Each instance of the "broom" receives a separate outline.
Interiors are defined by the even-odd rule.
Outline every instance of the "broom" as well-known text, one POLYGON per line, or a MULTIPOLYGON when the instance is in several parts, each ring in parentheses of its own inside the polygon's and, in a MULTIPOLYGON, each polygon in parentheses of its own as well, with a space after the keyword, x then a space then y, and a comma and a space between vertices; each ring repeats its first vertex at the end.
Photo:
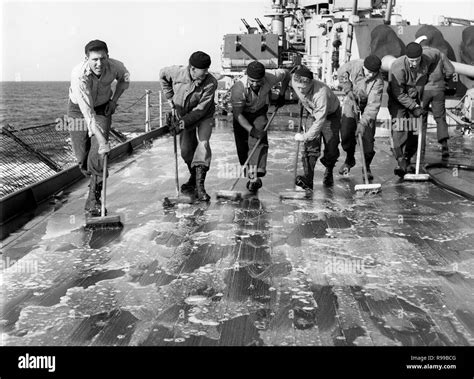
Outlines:
POLYGON ((405 174, 403 178, 408 181, 415 181, 417 182, 428 181, 430 177, 429 174, 420 174, 421 149, 422 141, 422 121, 421 117, 419 118, 418 137, 417 153, 416 164, 416 169, 415 174, 405 174))
POLYGON ((377 193, 381 191, 381 184, 373 184, 369 183, 365 158, 363 146, 362 137, 360 133, 358 133, 358 141, 360 150, 363 174, 365 183, 356 185, 354 189, 355 189, 356 192, 373 193, 377 193))
MULTIPOLYGON (((175 175, 176 197, 165 197, 163 201, 163 207, 172 207, 178 204, 190 204, 194 202, 190 197, 186 196, 180 196, 179 177, 178 167, 177 144, 177 135, 175 131, 173 134, 174 153, 175 169, 175 175)), ((167 121, 173 122, 171 118, 171 113, 167 117, 167 121)))
POLYGON ((101 217, 86 217, 86 222, 85 229, 109 229, 122 228, 123 224, 121 223, 119 215, 105 215, 106 195, 106 179, 108 154, 106 152, 103 159, 103 179, 101 211, 101 217))
MULTIPOLYGON (((242 199, 242 191, 234 191, 234 189, 237 184, 241 176, 239 172, 239 174, 229 190, 223 190, 217 191, 216 196, 217 199, 225 199, 235 201, 242 199)), ((263 137, 258 140, 249 154, 247 159, 242 167, 246 168, 251 158, 255 152, 263 137)), ((265 126, 264 131, 268 131, 267 130, 274 118, 279 108, 280 107, 276 107, 270 119, 265 126)))
MULTIPOLYGON (((309 199, 312 191, 304 191, 298 190, 295 183, 293 191, 287 191, 279 193, 280 200, 289 199, 309 199)), ((296 182, 299 153, 300 141, 297 141, 296 150, 296 155, 294 165, 294 178, 293 183, 296 182)), ((305 107, 301 106, 300 113, 300 118, 299 122, 298 133, 300 133, 302 129, 302 123, 304 108, 305 107)))

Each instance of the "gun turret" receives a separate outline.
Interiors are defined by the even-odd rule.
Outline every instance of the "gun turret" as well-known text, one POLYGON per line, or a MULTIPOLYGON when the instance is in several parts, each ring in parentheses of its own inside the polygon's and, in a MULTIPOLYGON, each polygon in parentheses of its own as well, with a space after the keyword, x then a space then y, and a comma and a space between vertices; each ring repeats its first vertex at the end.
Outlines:
POLYGON ((257 30, 257 28, 253 27, 250 26, 244 18, 241 19, 241 20, 247 29, 249 35, 250 34, 254 34, 257 30))
POLYGON ((255 20, 259 26, 263 33, 268 33, 268 30, 262 23, 258 18, 255 18, 255 20))

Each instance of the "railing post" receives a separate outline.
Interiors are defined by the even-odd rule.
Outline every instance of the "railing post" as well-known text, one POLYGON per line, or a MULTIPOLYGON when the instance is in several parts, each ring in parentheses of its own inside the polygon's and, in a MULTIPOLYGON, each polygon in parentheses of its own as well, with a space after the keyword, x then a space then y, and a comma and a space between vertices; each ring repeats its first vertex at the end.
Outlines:
POLYGON ((159 112, 160 128, 164 127, 163 126, 162 111, 162 91, 160 91, 159 94, 159 112))
POLYGON ((150 101, 149 96, 151 92, 150 90, 146 90, 146 117, 145 128, 145 132, 149 132, 151 128, 150 127, 150 101))

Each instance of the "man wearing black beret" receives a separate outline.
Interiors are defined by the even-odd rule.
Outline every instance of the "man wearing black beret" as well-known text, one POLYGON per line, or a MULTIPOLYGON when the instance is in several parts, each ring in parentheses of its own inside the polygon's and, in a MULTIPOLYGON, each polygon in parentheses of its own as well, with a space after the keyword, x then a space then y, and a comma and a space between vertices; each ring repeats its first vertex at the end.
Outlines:
POLYGON ((83 174, 90 177, 89 192, 85 207, 86 212, 91 216, 100 216, 103 166, 103 154, 109 153, 108 136, 111 124, 111 118, 116 108, 118 99, 129 86, 129 73, 122 62, 109 57, 106 43, 99 40, 92 40, 85 47, 85 59, 72 70, 69 92, 68 113, 69 120, 74 120, 74 125, 69 125, 72 146, 79 166, 83 174), (116 87, 113 93, 111 84, 116 80, 116 87))
POLYGON ((375 154, 374 147, 375 125, 377 115, 381 105, 384 83, 380 73, 381 61, 376 55, 370 55, 363 59, 350 61, 343 65, 338 71, 338 79, 346 95, 344 99, 342 107, 341 130, 341 144, 343 149, 346 153, 346 158, 338 173, 346 176, 355 164, 355 159, 356 135, 361 133, 362 139, 367 171, 369 180, 373 179, 370 167, 372 161, 375 154))
POLYGON ((423 53, 422 47, 417 43, 413 42, 406 45, 406 54, 396 59, 390 67, 387 92, 388 92, 388 107, 392 121, 392 132, 394 148, 394 153, 398 164, 394 171, 395 175, 402 177, 407 173, 407 169, 410 164, 411 158, 416 154, 417 148, 417 137, 414 133, 422 123, 421 117, 425 112, 422 107, 421 100, 423 96, 423 91, 429 76, 434 68, 431 59, 423 53))
POLYGON ((207 172, 211 162, 211 150, 209 142, 214 124, 214 116, 215 108, 214 97, 218 82, 208 71, 211 64, 210 56, 202 51, 197 51, 190 55, 188 66, 172 66, 163 68, 160 72, 160 81, 163 92, 179 121, 177 133, 181 131, 180 140, 181 155, 188 167, 190 174, 189 180, 181 186, 181 192, 186 193, 196 193, 198 201, 208 202, 211 198, 206 192, 204 185, 207 172))
POLYGON ((284 97, 290 78, 289 70, 284 69, 266 70, 263 64, 255 60, 248 64, 245 75, 231 87, 231 102, 233 109, 233 122, 234 134, 240 165, 244 164, 248 157, 249 151, 253 149, 258 140, 263 138, 249 161, 249 165, 247 173, 249 180, 247 187, 250 192, 255 193, 262 187, 261 177, 265 176, 268 150, 268 144, 267 133, 263 131, 268 121, 267 116, 271 90, 276 84, 281 83, 280 95, 277 102, 277 106, 281 106, 286 102, 284 97))

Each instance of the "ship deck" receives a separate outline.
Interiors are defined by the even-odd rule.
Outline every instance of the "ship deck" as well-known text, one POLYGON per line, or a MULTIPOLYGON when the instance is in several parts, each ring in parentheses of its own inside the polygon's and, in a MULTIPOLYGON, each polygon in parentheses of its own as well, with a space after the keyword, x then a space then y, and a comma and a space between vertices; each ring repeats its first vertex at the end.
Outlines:
MULTIPOLYGON (((258 197, 248 197, 238 202, 215 200, 216 190, 229 188, 234 179, 225 177, 226 170, 237 161, 232 131, 218 127, 212 137, 213 162, 205 185, 212 198, 211 203, 165 209, 162 205, 163 197, 174 194, 173 144, 170 137, 159 138, 140 152, 111 165, 108 186, 108 211, 122 216, 123 230, 85 231, 83 211, 88 183, 84 180, 53 200, 50 205, 20 230, 3 241, 2 344, 9 346, 160 346, 181 345, 204 346, 294 345, 329 346, 474 346, 474 229, 474 203, 460 196, 446 191, 431 182, 413 183, 403 182, 393 175, 394 163, 387 138, 377 138, 373 172, 383 189, 379 195, 355 194, 354 185, 363 182, 359 163, 346 178, 335 175, 335 186, 329 190, 321 185, 323 168, 319 162, 316 167, 315 192, 312 200, 279 200, 278 192, 291 189, 295 143, 288 131, 271 132, 268 171, 258 197)), ((451 139, 452 160, 470 162, 473 142, 469 137, 451 139)), ((428 159, 439 160, 437 143, 429 143, 428 159)), ((180 160, 181 182, 187 175, 184 163, 180 160)), ((241 178, 237 188, 243 191, 246 180, 241 178)))

